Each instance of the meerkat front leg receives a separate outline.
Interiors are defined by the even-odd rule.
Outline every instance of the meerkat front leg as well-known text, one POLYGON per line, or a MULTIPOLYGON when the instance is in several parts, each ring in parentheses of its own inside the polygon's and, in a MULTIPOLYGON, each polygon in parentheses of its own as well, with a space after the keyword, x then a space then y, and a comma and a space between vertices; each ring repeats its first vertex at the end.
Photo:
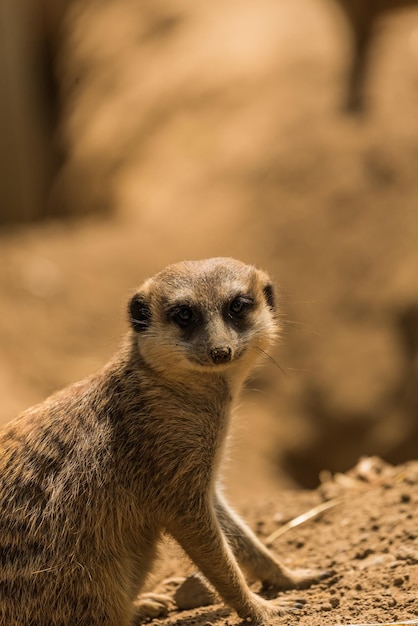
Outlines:
POLYGON ((223 533, 214 510, 209 502, 205 503, 200 502, 196 510, 190 510, 188 515, 177 519, 168 529, 171 534, 180 544, 188 555, 229 606, 233 607, 241 618, 250 618, 257 624, 267 624, 275 617, 285 614, 289 609, 289 603, 280 603, 267 601, 251 591, 248 586, 231 549, 223 533))
POLYGON ((260 580, 266 585, 282 590, 297 588, 305 588, 327 576, 329 572, 318 570, 303 569, 297 570, 291 570, 276 560, 269 550, 264 546, 246 525, 229 507, 222 495, 218 493, 215 496, 215 510, 219 523, 236 558, 245 571, 250 575, 260 580))

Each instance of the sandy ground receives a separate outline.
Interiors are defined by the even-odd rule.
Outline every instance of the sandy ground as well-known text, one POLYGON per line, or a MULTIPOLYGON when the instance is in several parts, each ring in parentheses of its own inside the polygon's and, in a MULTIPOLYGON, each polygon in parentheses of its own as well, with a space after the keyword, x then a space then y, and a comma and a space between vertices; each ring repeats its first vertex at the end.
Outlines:
MULTIPOLYGON (((415 516, 418 467, 417 462, 395 468, 383 465, 379 459, 362 459, 355 470, 326 481, 318 491, 277 494, 272 494, 269 500, 258 504, 253 501, 243 513, 259 536, 265 540, 275 531, 281 530, 282 534, 274 541, 273 550, 290 567, 316 567, 329 570, 331 577, 307 590, 285 592, 281 596, 304 602, 303 608, 276 619, 275 625, 332 626, 354 624, 379 624, 395 622, 400 626, 407 620, 418 620, 416 593, 418 581, 418 539, 415 516), (329 510, 290 529, 285 526, 287 522, 314 509, 324 501, 335 504, 329 510)), ((244 623, 231 611, 220 605, 212 605, 189 611, 179 611, 174 607, 166 619, 153 620, 155 624, 171 626, 202 626, 215 625, 230 626, 244 623)), ((168 562, 178 576, 177 560, 168 562)), ((166 592, 169 585, 162 584, 155 589, 166 592)), ((270 590, 266 597, 276 597, 270 590)), ((255 590, 260 590, 260 586, 254 585, 255 590)))
MULTIPOLYGON (((368 84, 370 111, 364 119, 349 119, 340 113, 350 49, 348 32, 335 6, 325 0, 271 0, 190 4, 177 0, 100 2, 74 3, 59 63, 65 100, 65 119, 60 133, 67 145, 67 164, 53 191, 54 202, 75 202, 83 214, 90 208, 108 208, 71 222, 53 222, 0 232, 0 422, 4 422, 58 388, 97 369, 113 352, 125 327, 125 305, 131 289, 170 261, 219 255, 235 256, 268 270, 278 284, 283 330, 282 344, 272 352, 281 369, 268 362, 249 385, 238 413, 225 482, 231 498, 263 537, 273 528, 275 514, 293 515, 321 499, 317 492, 286 492, 288 488, 317 487, 321 470, 346 471, 364 454, 377 454, 393 464, 417 458, 418 414, 418 176, 418 12, 399 12, 381 25, 368 84)), ((410 467, 403 478, 355 492, 348 500, 319 519, 285 535, 274 547, 289 562, 335 568, 333 579, 302 594, 310 603, 300 612, 277 623, 321 625, 413 617, 416 584, 415 535, 412 513, 416 497, 416 468, 410 467)), ((168 624, 234 624, 233 615, 207 609, 191 615, 170 614, 168 624)))

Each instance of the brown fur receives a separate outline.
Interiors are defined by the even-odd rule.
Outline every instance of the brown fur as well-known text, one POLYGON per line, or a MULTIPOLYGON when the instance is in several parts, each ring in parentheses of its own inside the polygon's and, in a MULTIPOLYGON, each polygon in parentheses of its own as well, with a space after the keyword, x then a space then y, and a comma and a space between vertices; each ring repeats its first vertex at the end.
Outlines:
POLYGON ((270 603, 250 592, 236 560, 254 576, 280 589, 307 585, 323 575, 319 572, 290 572, 277 561, 228 507, 216 487, 216 476, 229 423, 230 407, 244 378, 276 333, 273 296, 268 275, 230 258, 174 264, 143 284, 130 303, 131 328, 120 351, 100 372, 69 387, 29 410, 4 430, 0 439, 0 623, 9 626, 129 626, 139 617, 163 610, 163 600, 152 595, 135 602, 156 555, 156 545, 163 531, 172 534, 227 603, 241 615, 265 623, 283 612, 285 605, 270 603), (231 300, 239 310, 242 296, 246 300, 241 313, 232 311, 231 300), (195 319, 191 325, 183 320, 192 310, 195 319))
POLYGON ((392 11, 414 6, 418 6, 418 0, 336 0, 341 7, 347 19, 351 29, 353 38, 353 57, 349 74, 349 82, 346 106, 349 111, 360 111, 365 107, 364 94, 364 83, 369 61, 370 50, 373 42, 375 26, 381 16, 392 11))

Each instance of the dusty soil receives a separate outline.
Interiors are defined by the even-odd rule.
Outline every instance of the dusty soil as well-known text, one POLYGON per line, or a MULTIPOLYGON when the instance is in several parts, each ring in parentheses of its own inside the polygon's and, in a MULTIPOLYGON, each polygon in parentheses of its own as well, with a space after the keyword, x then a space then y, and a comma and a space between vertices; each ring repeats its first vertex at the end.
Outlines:
MULTIPOLYGON (((231 499, 263 538, 277 528, 276 515, 289 519, 320 502, 324 492, 300 490, 318 485, 320 471, 348 471, 361 455, 378 455, 395 464, 417 458, 418 422, 418 175, 418 78, 417 11, 398 13, 384 22, 375 48, 368 88, 370 108, 366 119, 349 119, 340 113, 350 49, 347 30, 333 3, 322 0, 252 0, 193 3, 177 0, 74 2, 57 66, 63 90, 64 119, 56 139, 65 145, 66 163, 50 196, 57 207, 71 201, 86 218, 71 222, 52 222, 0 232, 0 423, 57 389, 94 371, 113 353, 125 328, 125 303, 131 288, 172 260, 220 255, 234 256, 267 269, 277 282, 283 329, 281 345, 272 352, 281 369, 270 363, 250 383, 239 411, 225 481, 231 499)), ((350 489, 337 507, 278 538, 273 549, 290 564, 332 568, 336 572, 326 583, 291 595, 308 600, 305 608, 277 623, 319 625, 414 618, 418 563, 415 515, 417 466, 412 464, 378 482, 350 489)), ((166 624, 234 624, 236 617, 221 607, 169 615, 166 624)), ((189 565, 172 557, 157 574, 157 580, 191 570, 189 565)))
MULTIPOLYGON (((402 625, 406 620, 418 620, 416 593, 418 582, 418 535, 416 521, 418 466, 416 462, 396 467, 386 466, 378 459, 363 459, 356 468, 346 475, 338 475, 334 478, 325 477, 322 486, 316 491, 272 493, 269 499, 263 502, 253 499, 241 510, 244 516, 263 541, 278 529, 284 530, 288 521, 317 507, 319 503, 326 501, 335 504, 332 508, 282 533, 273 543, 273 551, 290 567, 316 567, 330 570, 330 578, 307 590, 286 592, 282 595, 305 603, 302 608, 277 619, 277 625, 335 626, 339 625, 395 622, 402 625)), ((233 625, 242 623, 233 612, 218 604, 189 611, 172 610, 166 619, 153 620, 158 625, 185 626, 233 625)), ((190 567, 179 559, 172 559, 164 567, 177 577, 184 568, 190 571, 190 567)), ((156 589, 170 593, 171 584, 160 584, 156 589)), ((276 597, 272 591, 267 591, 267 597, 276 597)), ((254 585, 254 590, 260 590, 260 586, 254 585)))

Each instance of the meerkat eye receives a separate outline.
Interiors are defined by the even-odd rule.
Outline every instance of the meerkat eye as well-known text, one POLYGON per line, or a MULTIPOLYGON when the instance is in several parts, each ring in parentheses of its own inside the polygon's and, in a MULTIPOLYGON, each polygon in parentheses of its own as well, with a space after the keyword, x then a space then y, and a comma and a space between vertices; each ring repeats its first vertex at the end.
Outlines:
POLYGON ((249 308, 253 306, 253 299, 249 297, 240 296, 230 301, 229 308, 228 312, 231 317, 239 317, 243 315, 247 312, 249 308))
POLYGON ((194 312, 192 308, 186 305, 184 305, 177 308, 170 312, 169 317, 179 326, 183 328, 189 327, 196 322, 196 317, 194 312))

